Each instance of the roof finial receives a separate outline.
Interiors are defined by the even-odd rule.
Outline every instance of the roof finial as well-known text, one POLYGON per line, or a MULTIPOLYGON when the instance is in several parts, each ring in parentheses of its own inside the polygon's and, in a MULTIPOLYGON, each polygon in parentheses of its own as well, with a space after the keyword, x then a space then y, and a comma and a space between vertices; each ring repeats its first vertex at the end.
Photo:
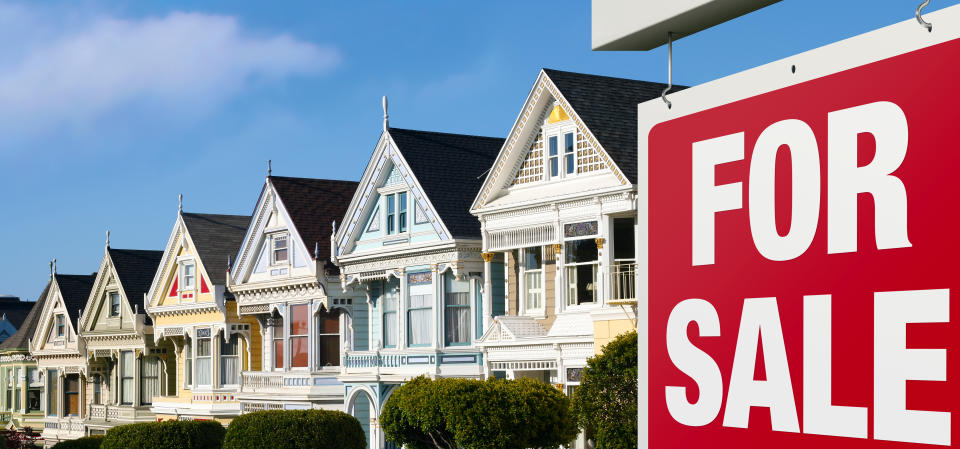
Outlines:
POLYGON ((54 263, 52 259, 49 263, 50 275, 51 279, 53 277, 54 273, 54 263))
POLYGON ((228 255, 227 264, 227 271, 229 272, 231 271, 232 261, 232 255, 228 255))
POLYGON ((382 98, 383 116, 383 127, 385 132, 388 130, 389 126, 388 103, 387 96, 384 95, 382 98))
POLYGON ((57 271, 57 260, 55 257, 52 262, 52 275, 56 275, 57 271))
POLYGON ((269 160, 268 158, 268 172, 267 176, 269 177, 272 176, 272 160, 269 160))
POLYGON ((183 196, 184 195, 180 194, 178 196, 178 213, 182 213, 182 200, 183 196))
POLYGON ((315 242, 315 246, 314 257, 315 260, 319 259, 319 243, 317 242, 315 242))
POLYGON ((110 229, 106 230, 106 247, 109 248, 110 246, 110 229))

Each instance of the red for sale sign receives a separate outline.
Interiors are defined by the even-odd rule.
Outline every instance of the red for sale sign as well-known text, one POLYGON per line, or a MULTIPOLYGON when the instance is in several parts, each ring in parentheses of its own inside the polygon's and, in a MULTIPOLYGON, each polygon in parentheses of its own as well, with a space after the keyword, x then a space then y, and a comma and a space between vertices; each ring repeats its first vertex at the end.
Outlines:
POLYGON ((951 446, 960 434, 960 302, 960 140, 960 6, 928 15, 935 28, 930 33, 912 20, 672 95, 673 110, 658 101, 640 104, 640 209, 647 268, 639 283, 648 293, 639 313, 649 342, 641 350, 641 442, 656 448, 808 448, 890 448, 923 445, 951 446))

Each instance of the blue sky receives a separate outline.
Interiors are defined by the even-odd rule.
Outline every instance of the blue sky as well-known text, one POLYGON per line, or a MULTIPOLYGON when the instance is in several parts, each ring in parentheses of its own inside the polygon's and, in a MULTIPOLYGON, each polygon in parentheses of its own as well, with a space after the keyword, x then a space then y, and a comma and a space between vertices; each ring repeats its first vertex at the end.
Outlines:
MULTIPOLYGON (((392 126, 495 136, 507 134, 540 67, 657 81, 666 81, 666 48, 645 52, 590 52, 590 1, 361 1, 162 1, 108 2, 88 1, 0 2, 0 132, 0 175, 3 183, 0 222, 0 291, 35 300, 47 281, 49 260, 57 257, 59 273, 94 273, 103 255, 104 233, 109 228, 113 248, 163 249, 174 221, 179 192, 186 211, 247 214, 253 210, 270 158, 276 175, 358 180, 381 130, 381 95, 389 96, 392 126)), ((884 0, 789 0, 674 43, 674 82, 694 85, 912 17, 915 2, 884 0)), ((930 11, 957 3, 933 1, 930 11)))

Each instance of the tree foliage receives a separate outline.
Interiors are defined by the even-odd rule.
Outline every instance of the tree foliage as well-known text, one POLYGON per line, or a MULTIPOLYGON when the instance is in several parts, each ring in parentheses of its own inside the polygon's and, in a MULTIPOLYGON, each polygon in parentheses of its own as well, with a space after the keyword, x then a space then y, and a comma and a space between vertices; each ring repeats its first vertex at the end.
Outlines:
POLYGON ((90 436, 82 437, 77 439, 61 441, 54 445, 52 449, 99 449, 105 436, 99 435, 92 435, 90 436))
POLYGON ((100 449, 220 449, 225 432, 223 426, 215 421, 164 421, 132 424, 117 426, 108 430, 100 449))
POLYGON ((596 439, 598 449, 637 448, 637 422, 638 418, 637 397, 638 380, 637 333, 634 331, 620 335, 604 347, 602 353, 588 360, 580 386, 575 391, 572 403, 573 413, 579 426, 596 439))
POLYGON ((228 427, 222 449, 262 449, 280 446, 287 449, 364 449, 366 445, 366 437, 358 420, 344 412, 327 410, 272 410, 244 414, 233 420, 228 427))
POLYGON ((414 449, 438 448, 443 449, 489 449, 556 448, 571 441, 576 437, 577 431, 570 409, 569 399, 551 385, 531 379, 507 380, 492 379, 485 381, 455 378, 432 380, 421 376, 398 388, 384 406, 379 419, 387 440, 414 449))

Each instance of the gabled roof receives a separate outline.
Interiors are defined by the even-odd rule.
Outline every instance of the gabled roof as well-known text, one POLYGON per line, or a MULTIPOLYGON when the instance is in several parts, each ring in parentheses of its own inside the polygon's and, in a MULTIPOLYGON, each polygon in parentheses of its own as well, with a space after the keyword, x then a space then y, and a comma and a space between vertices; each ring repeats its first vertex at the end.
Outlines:
POLYGON ((197 253, 205 268, 212 284, 224 285, 228 261, 232 256, 236 255, 241 245, 248 225, 251 220, 250 216, 192 213, 182 212, 181 216, 197 253))
POLYGON ((85 306, 95 282, 96 274, 84 275, 55 274, 56 281, 66 309, 72 323, 75 323, 79 317, 81 309, 85 306))
MULTIPOLYGON (((142 310, 143 296, 149 291, 150 285, 162 259, 163 251, 149 250, 117 249, 108 248, 111 261, 130 305, 131 311, 140 309, 141 314, 146 312, 142 310)), ((145 322, 150 323, 149 314, 145 322)))
POLYGON ((40 320, 46 299, 51 284, 49 281, 38 299, 33 305, 22 324, 18 329, 16 333, 0 343, 0 351, 15 350, 29 350, 28 342, 33 336, 40 320))
POLYGON ((479 341, 484 344, 498 342, 511 342, 520 339, 544 337, 547 336, 547 332, 540 323, 536 321, 533 317, 525 316, 509 316, 505 315, 495 317, 491 326, 484 334, 479 341))
MULTIPOLYGON (((321 260, 328 260, 330 256, 330 236, 332 232, 332 222, 341 219, 344 215, 359 184, 354 181, 271 176, 267 179, 273 186, 302 241, 304 247, 313 259, 316 248, 321 260)), ((334 264, 326 263, 327 268, 335 268, 334 264)))
MULTIPOLYGON (((637 130, 637 104, 660 97, 667 84, 611 77, 577 73, 543 68, 544 72, 554 84, 595 137, 632 184, 637 183, 637 153, 638 149, 637 130)), ((679 91, 687 87, 674 85, 672 91, 679 91)))
POLYGON ((12 296, 0 296, 0 317, 5 316, 7 321, 11 323, 15 328, 19 329, 27 315, 32 308, 34 304, 33 302, 23 301, 18 297, 12 296))
POLYGON ((454 238, 480 238, 480 225, 478 219, 469 213, 471 203, 481 185, 487 171, 493 164, 505 140, 500 138, 389 128, 389 134, 438 214, 454 238))

